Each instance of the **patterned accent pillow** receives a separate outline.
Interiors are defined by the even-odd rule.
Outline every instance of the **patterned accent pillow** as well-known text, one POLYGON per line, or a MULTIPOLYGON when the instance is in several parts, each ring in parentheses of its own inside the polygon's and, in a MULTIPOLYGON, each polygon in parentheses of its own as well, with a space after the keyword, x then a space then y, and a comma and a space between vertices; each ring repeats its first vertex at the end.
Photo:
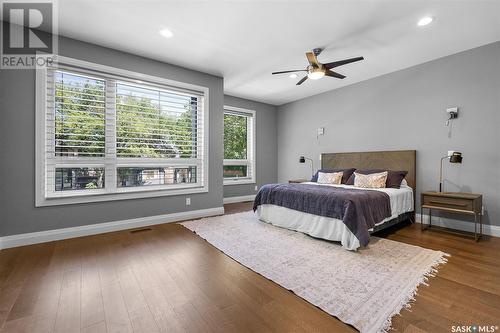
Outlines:
POLYGON ((387 179, 388 173, 387 171, 379 173, 367 174, 354 173, 355 177, 354 178, 354 186, 364 188, 385 188, 387 179))
MULTIPOLYGON (((388 172, 386 183, 386 188, 400 188, 402 181, 408 173, 408 171, 396 171, 380 169, 359 169, 355 171, 359 174, 365 174, 363 175, 369 174, 380 173, 386 171, 388 172)), ((345 184, 349 185, 354 185, 354 175, 351 175, 345 184)))
POLYGON ((318 176, 317 183, 324 184, 341 184, 342 176, 343 176, 343 172, 338 172, 328 173, 318 172, 318 176))

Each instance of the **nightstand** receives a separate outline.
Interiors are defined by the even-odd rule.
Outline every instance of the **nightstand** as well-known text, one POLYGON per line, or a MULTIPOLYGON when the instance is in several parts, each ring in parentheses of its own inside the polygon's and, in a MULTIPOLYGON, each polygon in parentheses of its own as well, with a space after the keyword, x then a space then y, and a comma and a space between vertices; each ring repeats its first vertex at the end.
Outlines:
POLYGON ((287 182, 292 183, 297 183, 308 182, 311 180, 305 179, 293 179, 295 180, 290 180, 287 182))
POLYGON ((432 211, 435 210, 467 215, 474 215, 474 238, 477 242, 482 235, 482 195, 480 194, 448 192, 421 192, 421 226, 422 230, 432 227, 432 211), (427 227, 424 227, 423 218, 423 209, 429 209, 429 223, 427 227), (479 225, 479 234, 478 231, 478 223, 479 225))

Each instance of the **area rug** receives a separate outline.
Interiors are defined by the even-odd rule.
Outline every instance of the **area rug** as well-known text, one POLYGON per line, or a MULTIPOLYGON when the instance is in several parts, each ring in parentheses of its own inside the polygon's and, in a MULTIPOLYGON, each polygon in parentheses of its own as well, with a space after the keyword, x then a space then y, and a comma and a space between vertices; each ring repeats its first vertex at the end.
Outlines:
POLYGON ((420 284, 426 283, 427 278, 436 274, 438 265, 446 262, 447 253, 427 249, 381 238, 372 237, 369 246, 355 252, 343 249, 338 243, 315 239, 302 233, 281 228, 259 221, 256 213, 250 212, 232 214, 180 223, 238 262, 289 290, 328 313, 364 333, 384 332, 390 329, 392 317, 410 304, 420 284))

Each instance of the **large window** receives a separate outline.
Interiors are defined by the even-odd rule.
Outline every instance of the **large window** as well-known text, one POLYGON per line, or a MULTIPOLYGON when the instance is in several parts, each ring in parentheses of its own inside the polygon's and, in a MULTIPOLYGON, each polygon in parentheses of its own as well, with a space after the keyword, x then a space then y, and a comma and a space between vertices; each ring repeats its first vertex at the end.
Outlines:
POLYGON ((204 101, 208 94, 208 89, 167 80, 66 58, 62 58, 54 68, 37 70, 37 205, 45 205, 191 193, 207 191, 207 151, 208 137, 206 129, 204 101))
POLYGON ((227 106, 225 106, 224 113, 224 155, 223 176, 225 185, 251 183, 255 182, 255 113, 253 110, 249 110, 227 106))

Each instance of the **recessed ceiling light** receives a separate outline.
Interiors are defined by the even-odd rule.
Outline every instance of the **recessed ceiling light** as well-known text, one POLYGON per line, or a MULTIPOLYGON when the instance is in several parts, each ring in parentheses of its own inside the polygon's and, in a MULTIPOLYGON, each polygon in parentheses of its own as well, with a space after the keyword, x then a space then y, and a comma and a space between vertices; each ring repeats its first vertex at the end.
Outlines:
POLYGON ((293 73, 288 76, 293 79, 294 79, 298 77, 298 75, 294 73, 293 73))
POLYGON ((166 38, 170 38, 173 37, 173 32, 171 30, 167 29, 161 29, 159 32, 160 35, 166 38))
POLYGON ((418 21, 417 25, 420 26, 425 26, 431 23, 434 19, 433 17, 427 16, 422 18, 418 21))

